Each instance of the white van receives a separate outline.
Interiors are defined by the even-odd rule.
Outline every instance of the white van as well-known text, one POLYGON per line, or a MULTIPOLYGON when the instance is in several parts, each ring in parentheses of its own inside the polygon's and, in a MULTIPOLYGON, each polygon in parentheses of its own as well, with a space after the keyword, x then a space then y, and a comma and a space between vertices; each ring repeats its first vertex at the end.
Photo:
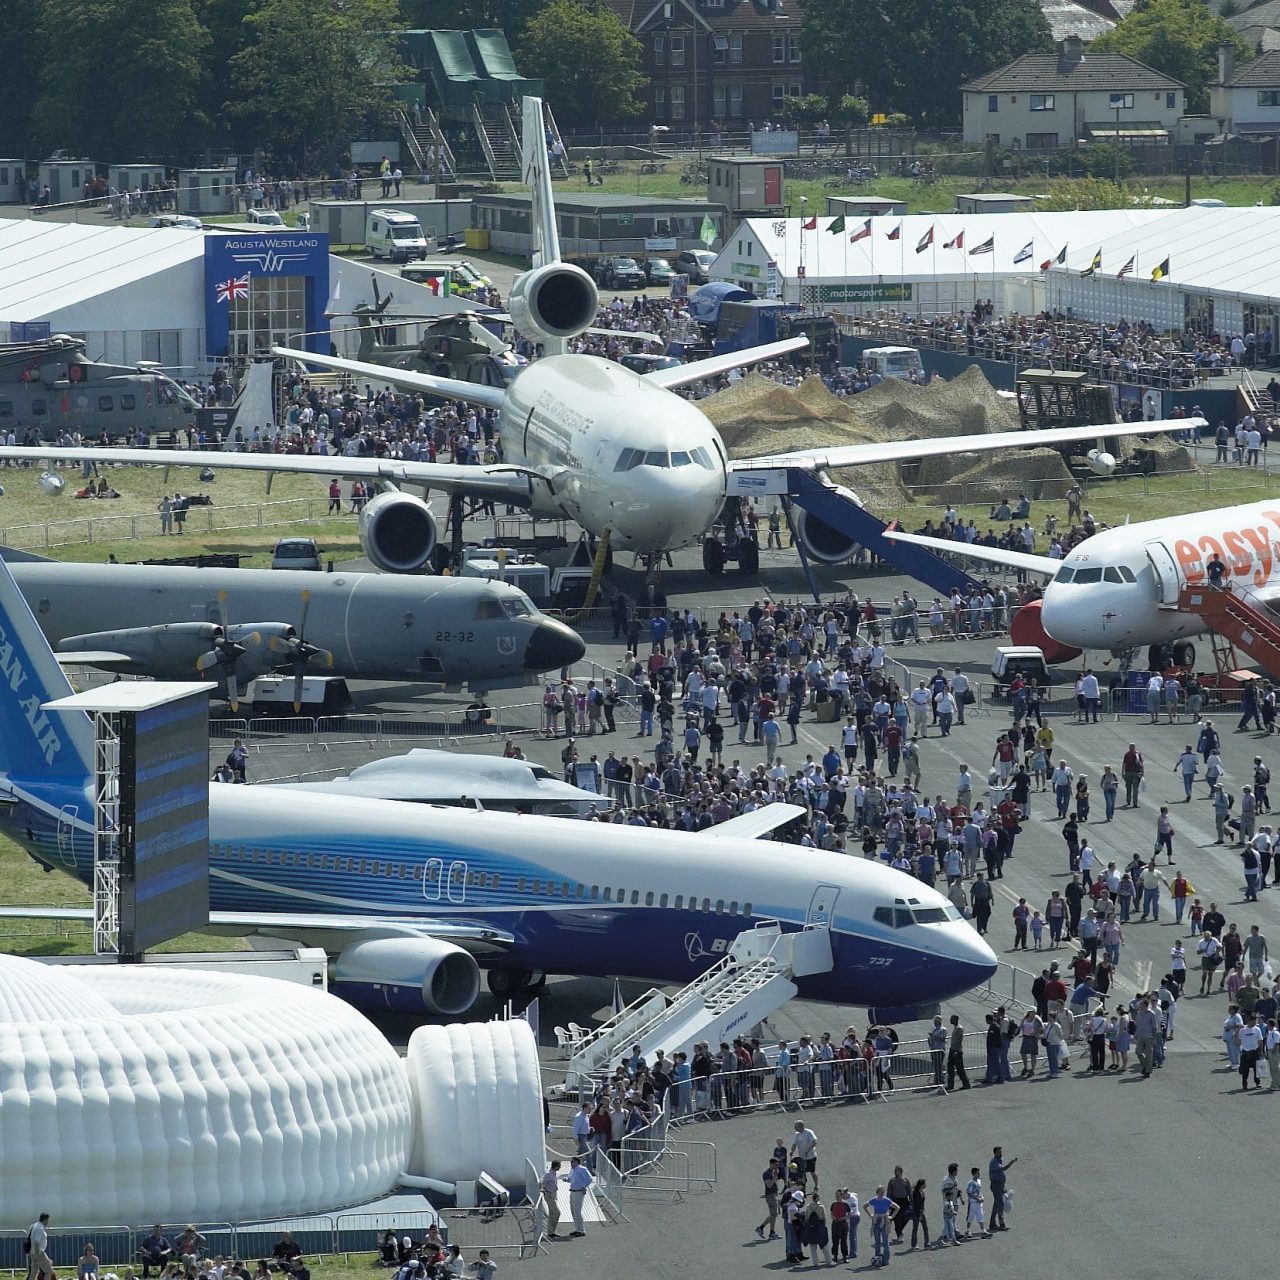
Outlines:
POLYGON ((907 347, 887 346, 864 350, 859 359, 872 370, 887 378, 912 379, 923 379, 923 363, 918 349, 907 347))
POLYGON ((412 214, 392 209, 376 209, 368 212, 365 245, 371 256, 376 259, 385 257, 392 261, 407 261, 426 257, 430 248, 418 218, 412 214))

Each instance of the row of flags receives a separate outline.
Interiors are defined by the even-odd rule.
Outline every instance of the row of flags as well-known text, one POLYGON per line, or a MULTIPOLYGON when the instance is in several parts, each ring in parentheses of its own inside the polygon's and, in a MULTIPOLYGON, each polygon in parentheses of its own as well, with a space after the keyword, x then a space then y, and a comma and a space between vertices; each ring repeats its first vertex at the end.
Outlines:
MULTIPOLYGON (((867 217, 849 236, 849 243, 856 243, 871 236, 873 219, 867 217)), ((916 254, 922 253, 935 244, 935 228, 932 224, 915 246, 916 254)), ((994 234, 981 244, 968 249, 968 256, 994 254, 994 234)), ((1057 256, 1044 260, 1040 265, 1040 270, 1046 271, 1053 265, 1065 264, 1069 247, 1064 244, 1057 256)), ((1015 265, 1032 259, 1034 255, 1034 239, 1022 247, 1013 259, 1015 265)), ((1081 272, 1082 278, 1094 275, 1102 267, 1102 254, 1099 248, 1088 267, 1081 272)), ((828 234, 840 234, 846 231, 845 215, 837 215, 826 228, 828 234)), ((1152 271, 1151 280, 1158 281, 1168 276, 1171 260, 1167 257, 1152 271)), ((942 245, 943 250, 965 250, 964 230, 942 245)), ((888 241, 900 241, 904 224, 900 222, 885 234, 888 241)), ((1137 257, 1136 252, 1118 273, 1118 279, 1133 273, 1137 257)), ((814 215, 802 221, 802 230, 818 230, 818 217, 814 215)))

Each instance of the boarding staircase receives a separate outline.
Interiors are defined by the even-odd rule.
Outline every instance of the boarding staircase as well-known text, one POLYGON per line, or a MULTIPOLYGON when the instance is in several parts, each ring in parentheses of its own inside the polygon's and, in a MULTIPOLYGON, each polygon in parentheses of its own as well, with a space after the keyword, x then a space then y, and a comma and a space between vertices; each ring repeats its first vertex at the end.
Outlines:
POLYGON ((1280 678, 1280 622, 1270 613, 1251 604, 1242 593, 1218 586, 1202 585, 1184 587, 1179 594, 1176 607, 1180 611, 1194 614, 1202 618, 1216 636, 1223 637, 1254 661, 1263 671, 1274 678, 1280 678))
MULTIPOLYGON (((897 527, 880 520, 866 509, 851 491, 809 471, 792 468, 788 471, 786 489, 791 504, 809 513, 831 527, 850 537, 873 554, 948 597, 956 587, 966 596, 981 585, 976 579, 928 548, 888 539, 884 535, 897 527)), ((806 559, 803 566, 808 575, 809 569, 806 559)))
POLYGON ((444 159, 446 175, 457 175, 456 160, 434 111, 423 105, 414 118, 400 105, 393 110, 393 119, 421 177, 428 182, 436 181, 440 174, 440 158, 444 159))
POLYGON ((516 181, 521 177, 521 162, 516 133, 505 105, 484 103, 477 99, 472 104, 473 124, 491 176, 496 181, 516 181))
POLYGON ((833 963, 829 927, 824 923, 785 933, 777 923, 759 926, 738 935, 725 957, 673 996, 653 988, 613 1016, 578 1044, 569 1062, 567 1081, 571 1087, 604 1071, 637 1044, 647 1057, 661 1047, 669 1058, 677 1051, 691 1052, 693 1044, 706 1040, 714 1047, 746 1032, 797 994, 794 978, 830 971, 833 963))

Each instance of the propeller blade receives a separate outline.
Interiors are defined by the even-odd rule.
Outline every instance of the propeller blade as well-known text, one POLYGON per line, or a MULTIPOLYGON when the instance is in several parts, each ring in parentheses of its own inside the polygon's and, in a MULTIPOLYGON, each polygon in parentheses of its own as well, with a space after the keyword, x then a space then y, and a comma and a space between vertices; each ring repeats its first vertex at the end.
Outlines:
POLYGON ((273 636, 269 638, 268 647, 271 652, 280 653, 286 653, 292 651, 296 643, 295 638, 290 636, 273 636))
POLYGON ((228 696, 230 707, 233 712, 238 711, 238 705, 239 701, 238 692, 238 684, 233 666, 228 672, 226 679, 228 696))
POLYGON ((307 620, 308 616, 311 597, 311 591, 303 591, 301 596, 302 600, 302 609, 298 634, 300 640, 305 638, 307 620))
POLYGON ((302 695, 305 676, 305 666, 303 666, 295 673, 293 695, 293 708, 296 714, 300 712, 302 704, 302 695))
POLYGON ((225 632, 228 625, 226 603, 227 597, 227 593, 225 589, 219 591, 217 596, 219 621, 225 632))
POLYGON ((196 671, 203 672, 214 666, 218 665, 220 661, 220 654, 216 651, 211 651, 198 657, 196 661, 196 671))

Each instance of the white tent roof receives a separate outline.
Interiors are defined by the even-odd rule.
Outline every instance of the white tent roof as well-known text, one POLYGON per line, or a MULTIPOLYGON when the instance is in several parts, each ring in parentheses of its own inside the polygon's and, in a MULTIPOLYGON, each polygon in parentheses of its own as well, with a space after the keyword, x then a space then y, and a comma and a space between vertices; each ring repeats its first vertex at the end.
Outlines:
POLYGON ((1077 238, 1069 250, 1066 264, 1051 269, 1067 273, 1086 270, 1099 248, 1103 256, 1097 277, 1116 277, 1132 256, 1137 256, 1130 278, 1150 281, 1152 271, 1168 257, 1170 264, 1167 283, 1197 290, 1272 298, 1280 297, 1280 207, 1191 207, 1162 211, 1154 222, 1116 230, 1094 242, 1077 238))
MULTIPOLYGON (((203 262, 204 236, 198 231, 174 228, 141 229, 48 222, 37 219, 0 220, 0 322, 45 318, 75 305, 143 281, 172 268, 203 262)), ((203 320, 183 317, 170 321, 158 316, 140 328, 177 328, 203 320)))
MULTIPOLYGON (((1081 258, 1086 266, 1099 245, 1124 236, 1154 235, 1153 223, 1188 210, 1126 209, 1122 210, 890 216, 871 218, 871 235, 852 243, 850 237, 864 227, 865 219, 846 215, 843 233, 829 231, 835 218, 819 214, 816 230, 802 231, 803 218, 749 218, 733 233, 719 257, 713 275, 719 278, 735 276, 732 264, 744 258, 739 243, 748 235, 760 244, 767 259, 776 260, 781 277, 795 278, 802 263, 807 281, 879 278, 922 280, 998 274, 1034 275, 1066 245, 1069 264, 1081 258), (969 252, 994 237, 993 253, 975 254, 969 252), (933 243, 918 253, 916 248, 933 228, 933 243), (945 248, 956 236, 963 236, 963 247, 945 248), (901 224, 901 234, 897 241, 888 240, 888 234, 901 224), (1029 245, 1031 252, 1020 262, 1014 261, 1029 245)), ((1223 210, 1198 210, 1219 215, 1223 210)))

